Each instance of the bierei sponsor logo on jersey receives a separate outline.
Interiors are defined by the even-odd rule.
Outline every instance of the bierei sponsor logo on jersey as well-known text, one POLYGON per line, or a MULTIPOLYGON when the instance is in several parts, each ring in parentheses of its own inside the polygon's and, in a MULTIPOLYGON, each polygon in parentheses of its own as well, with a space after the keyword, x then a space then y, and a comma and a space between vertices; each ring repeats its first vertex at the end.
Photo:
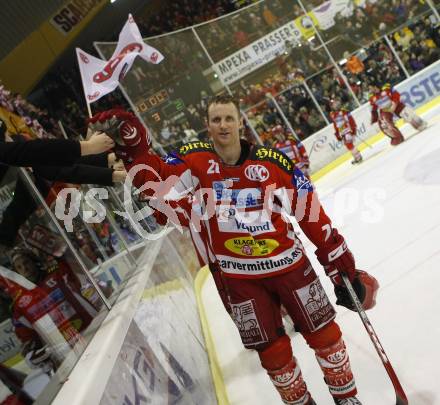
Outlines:
POLYGON ((181 146, 179 150, 179 154, 182 155, 186 155, 193 152, 213 150, 212 144, 207 142, 204 142, 199 141, 195 142, 192 142, 181 146))
POLYGON ((256 150, 253 157, 259 160, 264 160, 271 161, 284 170, 290 173, 293 169, 292 163, 288 157, 278 151, 269 148, 261 147, 256 150))
POLYGON ((272 239, 259 239, 257 240, 251 237, 241 237, 237 238, 232 238, 224 242, 225 247, 230 251, 236 254, 247 256, 264 256, 269 254, 277 248, 279 244, 276 240, 272 239))
POLYGON ((303 256, 302 250, 298 247, 290 249, 276 256, 259 259, 254 258, 250 259, 244 259, 222 255, 217 256, 221 267, 224 272, 229 274, 252 275, 259 275, 268 274, 286 269, 299 261, 303 256))

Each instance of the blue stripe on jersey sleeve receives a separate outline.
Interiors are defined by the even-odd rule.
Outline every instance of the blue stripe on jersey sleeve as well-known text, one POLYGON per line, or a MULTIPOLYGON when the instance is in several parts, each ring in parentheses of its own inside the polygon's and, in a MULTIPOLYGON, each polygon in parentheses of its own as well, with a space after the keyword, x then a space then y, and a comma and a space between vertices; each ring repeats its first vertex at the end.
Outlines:
POLYGON ((298 190, 304 190, 308 192, 313 192, 314 189, 312 184, 310 181, 299 168, 295 168, 293 174, 292 179, 292 183, 297 189, 298 190))

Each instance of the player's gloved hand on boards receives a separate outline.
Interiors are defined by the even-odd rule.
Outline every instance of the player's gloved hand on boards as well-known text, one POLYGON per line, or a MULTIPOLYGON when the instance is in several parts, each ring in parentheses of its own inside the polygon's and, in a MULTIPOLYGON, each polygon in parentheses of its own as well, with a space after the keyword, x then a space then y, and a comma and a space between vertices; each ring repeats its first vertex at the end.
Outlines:
MULTIPOLYGON (((362 270, 356 270, 354 280, 352 281, 352 285, 358 298, 361 303, 364 310, 372 309, 376 303, 376 297, 379 286, 378 281, 373 276, 362 270)), ((343 306, 353 311, 357 311, 348 290, 344 285, 335 285, 334 289, 337 299, 336 304, 343 306)))
POLYGON ((340 235, 336 229, 332 229, 331 234, 323 246, 319 247, 315 252, 318 260, 324 268, 326 273, 335 285, 343 285, 343 282, 340 273, 346 273, 351 281, 353 281, 355 277, 355 261, 351 252, 348 248, 342 235, 340 235))
POLYGON ((151 140, 147 130, 135 115, 122 109, 111 109, 97 114, 88 120, 90 129, 97 131, 105 132, 109 136, 115 141, 115 153, 117 157, 123 160, 125 164, 130 164, 137 158, 147 153, 151 146, 151 140))

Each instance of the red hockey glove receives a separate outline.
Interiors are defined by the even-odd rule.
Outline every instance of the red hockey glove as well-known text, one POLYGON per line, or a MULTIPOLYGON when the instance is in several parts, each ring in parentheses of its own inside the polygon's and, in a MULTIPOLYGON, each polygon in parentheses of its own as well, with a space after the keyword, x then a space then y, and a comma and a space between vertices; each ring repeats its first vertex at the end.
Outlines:
POLYGON ((97 114, 89 119, 89 126, 92 130, 104 132, 112 138, 116 142, 115 153, 118 158, 122 159, 124 163, 130 164, 138 157, 142 156, 150 149, 151 143, 150 137, 146 129, 135 115, 121 109, 112 109, 97 114))
POLYGON ((373 124, 377 122, 378 122, 378 111, 372 111, 371 122, 371 124, 373 124))
POLYGON ((355 277, 355 261, 351 252, 347 247, 345 240, 342 235, 340 235, 336 229, 332 229, 332 233, 329 238, 322 247, 318 248, 315 252, 318 260, 324 268, 326 273, 335 285, 343 285, 343 282, 340 276, 341 271, 342 272, 346 273, 351 281, 353 281, 355 277))
MULTIPOLYGON (((362 270, 356 270, 354 279, 352 283, 353 288, 355 291, 358 298, 361 303, 364 310, 368 310, 374 307, 376 303, 376 297, 379 287, 379 283, 373 276, 362 270)), ((335 285, 334 289, 337 299, 336 304, 343 306, 353 311, 357 310, 346 287, 341 285, 335 285)))

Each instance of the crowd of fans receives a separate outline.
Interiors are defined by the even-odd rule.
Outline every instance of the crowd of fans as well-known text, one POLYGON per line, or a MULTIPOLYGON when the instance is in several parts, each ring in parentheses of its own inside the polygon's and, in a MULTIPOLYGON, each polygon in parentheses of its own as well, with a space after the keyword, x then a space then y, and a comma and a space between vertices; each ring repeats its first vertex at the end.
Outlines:
MULTIPOLYGON (((265 100, 267 92, 273 95, 281 94, 278 100, 298 137, 303 139, 325 125, 326 121, 310 96, 309 89, 328 118, 330 100, 337 98, 349 109, 357 107, 353 93, 360 103, 368 101, 368 85, 370 81, 395 84, 407 77, 387 44, 381 36, 429 9, 428 3, 420 0, 366 0, 360 8, 354 4, 335 15, 335 25, 320 31, 334 58, 339 62, 352 91, 348 91, 346 84, 315 37, 285 42, 284 49, 266 71, 233 85, 232 90, 239 95, 246 109, 265 100), (308 90, 301 84, 307 78, 308 90)), ((144 37, 152 36, 196 25, 195 29, 214 61, 218 61, 280 26, 304 14, 299 4, 284 0, 265 2, 216 0, 212 2, 173 2, 165 4, 159 13, 151 17, 135 16, 144 37), (227 18, 216 18, 246 6, 251 6, 227 18), (201 24, 208 19, 217 19, 207 24, 201 24)), ((189 31, 189 35, 176 34, 151 38, 149 42, 165 55, 165 59, 160 65, 150 66, 136 62, 124 83, 131 99, 136 105, 152 93, 152 83, 156 90, 166 88, 169 94, 179 94, 179 86, 186 81, 203 82, 204 95, 199 88, 192 92, 184 92, 186 109, 178 118, 167 117, 159 122, 153 122, 145 117, 156 139, 168 150, 198 136, 204 137, 204 106, 203 97, 211 95, 209 79, 195 73, 209 70, 211 63, 196 37, 189 31)), ((410 75, 439 59, 439 29, 433 16, 422 18, 389 36, 410 75)), ((79 82, 78 72, 69 72, 57 79, 57 88, 52 99, 58 115, 62 117, 67 127, 79 131, 86 117, 79 85, 75 86, 70 82, 79 82), (66 85, 71 89, 66 103, 59 103, 59 97, 66 85)), ((270 134, 271 124, 260 125, 271 120, 272 113, 264 113, 262 105, 258 109, 250 111, 250 123, 261 123, 256 130, 259 134, 270 134)), ((115 92, 93 105, 94 112, 112 104, 126 105, 119 92, 115 92)), ((320 0, 313 3, 307 2, 306 7, 310 10, 320 5, 320 0)), ((112 50, 103 48, 105 57, 109 57, 112 50)), ((279 114, 275 123, 279 124, 282 120, 279 114)))
MULTIPOLYGON (((42 139, 62 136, 58 124, 54 118, 49 114, 47 109, 41 109, 29 102, 18 93, 12 93, 2 85, 0 83, 0 107, 3 107, 7 111, 15 114, 23 119, 26 129, 20 127, 20 133, 31 138, 37 137, 42 139)), ((12 121, 10 125, 17 125, 19 124, 12 121)), ((16 128, 16 132, 18 132, 18 128, 16 128)))
MULTIPOLYGON (((357 107, 357 103, 353 97, 353 92, 360 104, 369 101, 369 83, 388 83, 395 85, 404 80, 406 75, 385 40, 381 39, 355 53, 344 52, 343 59, 338 62, 351 88, 352 93, 348 90, 344 81, 338 72, 321 53, 320 58, 307 56, 301 59, 296 58, 295 50, 290 52, 287 48, 285 53, 277 56, 277 70, 259 83, 247 83, 243 80, 233 89, 240 98, 249 118, 261 141, 268 145, 276 143, 271 131, 278 125, 283 125, 286 132, 293 132, 299 139, 304 139, 327 124, 325 120, 302 83, 310 71, 319 71, 306 80, 307 85, 324 114, 329 118, 331 100, 337 99, 347 108, 351 110, 357 107), (275 97, 291 125, 286 124, 271 101, 267 99, 268 93, 275 97), (312 69, 309 63, 313 63, 312 69)), ((426 16, 394 33, 390 37, 407 71, 411 74, 440 59, 439 28, 435 18, 426 16), (412 63, 413 55, 421 62, 417 64, 412 63), (410 35, 410 40, 400 38, 403 34, 410 35), (419 40, 414 39, 415 34, 419 40), (401 46, 406 43, 406 47, 401 46)), ((190 109, 196 117, 203 116, 203 103, 198 103, 190 109)), ((196 125, 189 126, 200 133, 202 123, 196 118, 196 125)), ((173 146, 177 146, 188 138, 176 136, 173 146)), ((302 52, 311 52, 304 45, 302 52)), ((174 137, 168 136, 167 143, 174 137)))
POLYGON ((400 58, 403 62, 409 73, 412 74, 418 71, 440 59, 440 26, 434 23, 428 17, 410 26, 404 27, 402 30, 395 32, 392 38, 400 58))

